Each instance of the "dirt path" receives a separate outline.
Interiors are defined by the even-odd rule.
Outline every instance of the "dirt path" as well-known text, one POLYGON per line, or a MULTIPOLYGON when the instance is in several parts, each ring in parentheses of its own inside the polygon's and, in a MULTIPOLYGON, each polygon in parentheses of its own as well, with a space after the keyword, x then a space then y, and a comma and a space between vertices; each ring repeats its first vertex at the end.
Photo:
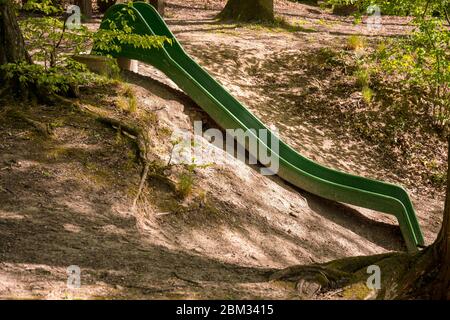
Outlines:
MULTIPOLYGON (((0 146, 0 240, 0 298, 59 299, 90 298, 296 298, 295 291, 280 284, 266 282, 267 271, 293 264, 320 262, 345 256, 369 254, 404 249, 399 229, 391 223, 367 217, 345 206, 327 201, 291 188, 278 179, 266 177, 223 152, 224 164, 195 170, 195 191, 187 200, 180 200, 170 187, 158 180, 151 179, 139 204, 139 212, 131 212, 130 208, 139 180, 140 170, 135 161, 133 149, 112 130, 73 112, 43 107, 29 110, 29 116, 35 120, 57 124, 54 137, 50 140, 41 136, 29 125, 20 121, 11 122, 9 113, 2 112, 0 134, 5 137, 0 146), (68 289, 66 268, 72 265, 79 266, 82 273, 80 289, 68 289)), ((157 110, 160 126, 190 130, 193 120, 205 116, 186 96, 150 78, 128 74, 127 79, 139 97, 140 108, 145 112, 157 110)), ((165 162, 169 154, 158 144, 158 154, 165 162)))

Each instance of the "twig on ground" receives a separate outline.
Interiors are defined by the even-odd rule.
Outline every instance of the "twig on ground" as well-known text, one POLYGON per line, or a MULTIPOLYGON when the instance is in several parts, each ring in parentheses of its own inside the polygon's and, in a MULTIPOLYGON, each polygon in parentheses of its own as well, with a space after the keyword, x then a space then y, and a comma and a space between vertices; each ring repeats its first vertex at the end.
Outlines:
POLYGON ((7 188, 5 188, 1 186, 0 187, 0 191, 4 191, 10 193, 10 194, 14 194, 14 192, 13 192, 7 188))
POLYGON ((144 167, 143 174, 142 172, 139 188, 135 198, 134 199, 132 207, 132 211, 135 211, 137 203, 138 200, 140 196, 145 185, 145 182, 147 179, 150 166, 151 165, 147 162, 144 167))
POLYGON ((183 281, 193 284, 197 286, 199 286, 201 285, 197 282, 180 276, 175 272, 172 272, 173 275, 177 278, 183 281))

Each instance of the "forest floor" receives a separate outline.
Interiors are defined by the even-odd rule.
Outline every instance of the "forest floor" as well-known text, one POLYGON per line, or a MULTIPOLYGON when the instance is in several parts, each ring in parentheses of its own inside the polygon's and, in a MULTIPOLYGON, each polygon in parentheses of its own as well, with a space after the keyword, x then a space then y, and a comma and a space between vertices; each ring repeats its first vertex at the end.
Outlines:
MULTIPOLYGON (((169 168, 162 179, 155 176, 149 179, 136 209, 131 209, 141 173, 132 139, 72 108, 49 106, 26 107, 10 103, 0 108, 0 277, 0 297, 39 299, 189 298, 193 299, 298 298, 296 291, 283 283, 266 282, 268 272, 294 264, 310 264, 344 257, 405 250, 399 228, 394 218, 368 210, 331 202, 291 187, 278 178, 259 175, 258 167, 245 165, 218 148, 215 152, 224 158, 223 163, 194 168, 192 172, 180 165, 169 168), (81 267, 81 288, 67 289, 67 268, 72 265, 81 267), (179 195, 178 185, 188 175, 193 177, 192 187, 184 198, 179 195), (48 124, 52 129, 51 137, 39 132, 24 118, 48 124)), ((168 24, 189 53, 265 122, 276 126, 284 140, 306 156, 328 166, 365 176, 403 184, 407 187, 413 200, 427 244, 432 243, 440 226, 443 198, 442 188, 428 182, 425 167, 404 154, 364 139, 353 129, 351 117, 342 114, 374 112, 365 108, 353 77, 341 69, 330 66, 323 56, 324 49, 340 52, 345 50, 349 35, 361 34, 371 38, 406 33, 405 19, 392 17, 377 36, 369 35, 363 24, 355 25, 352 18, 334 17, 316 7, 275 0, 277 13, 298 26, 293 29, 270 26, 219 24, 213 18, 225 1, 192 1, 170 0, 166 9, 168 24)), ((123 78, 129 85, 137 100, 138 111, 128 112, 123 107, 124 85, 81 89, 80 103, 111 117, 131 121, 139 118, 151 128, 152 156, 161 164, 169 162, 171 133, 180 130, 191 132, 193 120, 202 120, 208 128, 215 125, 202 110, 160 73, 150 67, 140 64, 140 74, 124 73, 123 78)), ((445 163, 445 143, 427 132, 413 137, 419 145, 417 158, 436 159, 437 163, 445 163)), ((343 298, 342 292, 318 298, 343 298)), ((212 148, 204 138, 201 143, 212 148)))

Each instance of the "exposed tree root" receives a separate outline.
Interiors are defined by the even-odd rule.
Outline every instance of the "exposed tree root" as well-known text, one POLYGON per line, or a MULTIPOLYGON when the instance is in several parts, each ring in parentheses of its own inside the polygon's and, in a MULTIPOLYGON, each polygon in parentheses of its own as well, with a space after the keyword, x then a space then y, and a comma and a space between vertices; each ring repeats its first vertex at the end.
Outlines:
POLYGON ((138 191, 133 201, 132 210, 133 212, 136 208, 137 202, 138 201, 143 189, 145 185, 145 181, 146 181, 148 177, 149 167, 150 169, 150 164, 147 162, 144 167, 143 172, 141 176, 141 179, 138 191))
POLYGON ((110 117, 102 115, 98 112, 92 107, 78 105, 78 108, 83 112, 93 117, 98 121, 114 128, 119 131, 128 133, 128 136, 136 137, 136 142, 139 152, 139 156, 144 165, 149 161, 148 157, 149 157, 148 151, 150 146, 148 137, 150 133, 141 127, 110 117))
POLYGON ((173 276, 185 282, 187 282, 194 285, 199 286, 201 285, 197 282, 192 280, 185 277, 183 277, 179 275, 175 272, 172 272, 173 276))
POLYGON ((104 112, 96 107, 83 105, 77 102, 72 101, 58 95, 57 98, 62 105, 66 105, 75 106, 80 111, 102 123, 112 127, 125 135, 135 141, 139 154, 139 158, 143 166, 141 177, 137 193, 133 201, 131 209, 133 211, 135 210, 139 199, 145 186, 145 183, 149 176, 149 172, 151 167, 150 153, 149 155, 150 145, 149 138, 150 134, 149 130, 144 129, 144 126, 135 125, 128 122, 111 117, 103 114, 104 112))
POLYGON ((39 133, 46 137, 49 137, 53 135, 53 131, 50 124, 48 123, 43 123, 39 121, 34 120, 25 115, 23 112, 16 110, 8 110, 8 114, 13 117, 17 119, 21 120, 35 128, 39 133))
MULTIPOLYGON (((354 257, 346 258, 320 264, 292 266, 278 271, 271 275, 269 279, 272 281, 282 281, 293 282, 301 297, 305 297, 310 298, 319 293, 340 288, 349 288, 353 285, 360 283, 365 284, 370 274, 367 273, 367 266, 376 265, 380 267, 382 276, 382 289, 378 292, 378 296, 392 296, 392 289, 389 284, 392 280, 397 281, 404 274, 409 262, 414 257, 404 253, 389 253, 379 255, 354 257)), ((366 295, 368 295, 370 290, 368 290, 366 295)))
POLYGON ((44 123, 25 117, 21 118, 26 122, 31 125, 43 135, 49 137, 53 135, 53 131, 49 123, 44 123))

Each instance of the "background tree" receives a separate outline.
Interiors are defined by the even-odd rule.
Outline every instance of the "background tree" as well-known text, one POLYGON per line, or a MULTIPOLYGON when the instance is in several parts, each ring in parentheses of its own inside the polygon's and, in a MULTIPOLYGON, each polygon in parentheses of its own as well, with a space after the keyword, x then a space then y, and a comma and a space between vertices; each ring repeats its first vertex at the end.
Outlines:
POLYGON ((246 22, 255 21, 274 21, 274 4, 273 0, 248 0, 244 1, 240 0, 229 0, 224 8, 217 17, 223 20, 229 20, 246 22))
POLYGON ((165 6, 165 0, 150 0, 149 3, 155 7, 158 11, 161 16, 164 16, 165 6))
POLYGON ((97 0, 97 4, 100 12, 105 13, 110 7, 116 3, 116 0, 97 0))
POLYGON ((80 8, 81 12, 86 19, 91 19, 92 17, 92 0, 77 0, 76 3, 80 8))

